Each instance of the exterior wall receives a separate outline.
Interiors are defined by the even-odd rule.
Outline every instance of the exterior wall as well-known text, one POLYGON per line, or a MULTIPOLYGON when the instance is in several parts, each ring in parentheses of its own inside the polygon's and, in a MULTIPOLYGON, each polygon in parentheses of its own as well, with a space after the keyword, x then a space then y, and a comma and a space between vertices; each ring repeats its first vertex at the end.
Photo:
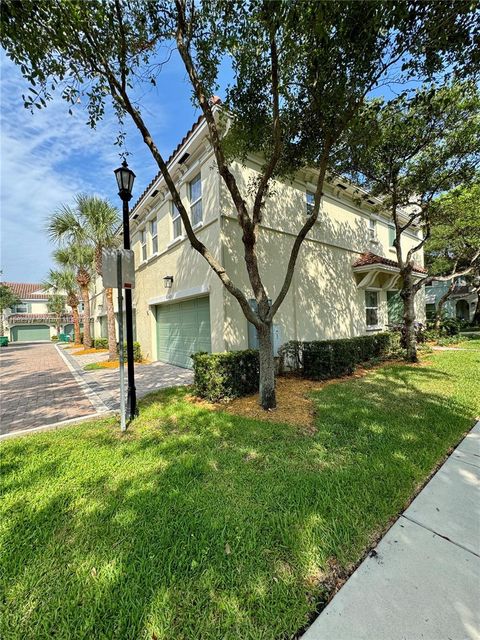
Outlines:
MULTIPOLYGON (((145 357, 153 360, 157 358, 155 305, 178 301, 201 294, 209 293, 212 351, 224 351, 223 320, 223 286, 203 258, 190 245, 185 236, 173 240, 172 202, 169 196, 164 197, 160 195, 145 218, 139 220, 134 232, 132 246, 135 253, 136 275, 136 286, 134 292, 134 304, 136 311, 137 337, 145 357), (152 240, 149 222, 153 219, 157 220, 158 253, 153 254, 152 240), (143 228, 147 233, 147 259, 143 261, 140 234, 143 228), (172 288, 166 290, 163 277, 170 274, 174 278, 172 288)), ((221 259, 219 216, 219 177, 210 153, 207 158, 196 163, 182 176, 178 176, 181 197, 189 213, 189 183, 200 171, 202 180, 202 201, 203 221, 196 231, 199 238, 217 258, 221 259)))
MULTIPOLYGON (((388 220, 375 214, 365 206, 360 207, 339 190, 327 186, 320 218, 302 245, 290 289, 274 320, 280 331, 280 344, 289 340, 305 340, 349 337, 367 333, 365 310, 365 289, 359 289, 351 266, 361 253, 368 251, 396 260, 395 248, 389 246, 388 220), (376 221, 376 241, 370 241, 369 220, 372 216, 376 221)), ((286 265, 294 240, 306 218, 306 192, 309 183, 294 182, 274 184, 274 197, 266 203, 264 215, 258 234, 258 254, 260 271, 269 297, 275 299, 284 280, 286 265)), ((244 261, 240 229, 233 215, 233 205, 223 183, 220 187, 222 212, 224 216, 222 227, 222 241, 224 245, 224 263, 227 271, 248 297, 253 298, 244 261)), ((248 324, 237 301, 225 289, 225 343, 227 349, 242 349, 248 346, 248 324)), ((387 307, 387 290, 381 289, 379 293, 379 325, 384 327, 388 324, 387 307)), ((234 170, 244 189, 256 173, 252 164, 245 169, 237 164, 234 170)), ((422 321, 425 316, 424 294, 420 291, 416 298, 417 318, 422 321)), ((402 247, 405 252, 418 243, 419 237, 412 235, 402 237, 402 247)), ((423 264, 423 255, 419 251, 418 263, 423 264)))

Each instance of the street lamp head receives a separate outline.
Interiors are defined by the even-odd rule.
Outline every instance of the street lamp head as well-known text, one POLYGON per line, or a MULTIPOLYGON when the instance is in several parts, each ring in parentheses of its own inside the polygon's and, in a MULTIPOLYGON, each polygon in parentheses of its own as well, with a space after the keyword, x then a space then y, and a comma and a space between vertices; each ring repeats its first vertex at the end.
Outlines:
POLYGON ((132 193, 135 176, 134 172, 128 167, 126 160, 124 160, 121 167, 118 168, 114 171, 116 178, 119 191, 119 197, 123 200, 129 201, 132 197, 132 193))

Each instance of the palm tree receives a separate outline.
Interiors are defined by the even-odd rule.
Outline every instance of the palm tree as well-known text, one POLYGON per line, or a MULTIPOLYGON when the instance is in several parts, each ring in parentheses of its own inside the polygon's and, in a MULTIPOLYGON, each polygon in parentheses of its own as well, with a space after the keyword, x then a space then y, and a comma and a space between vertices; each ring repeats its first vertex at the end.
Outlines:
MULTIPOLYGON (((86 245, 92 247, 95 270, 99 277, 102 272, 102 248, 114 248, 119 243, 115 235, 120 223, 118 211, 105 200, 98 197, 80 194, 76 196, 74 208, 64 206, 50 217, 49 228, 51 238, 57 242, 67 241, 71 243, 86 245)), ((106 288, 105 293, 108 327, 109 359, 114 361, 117 357, 115 322, 115 314, 113 300, 113 292, 111 288, 106 288)))
POLYGON ((43 284, 44 291, 65 292, 66 296, 67 304, 71 307, 72 311, 74 330, 74 341, 77 345, 81 343, 80 327, 80 323, 78 307, 79 306, 78 289, 78 285, 74 271, 68 267, 57 270, 51 268, 46 279, 43 284))
MULTIPOLYGON (((118 237, 116 233, 120 224, 119 211, 107 201, 96 196, 90 196, 80 193, 76 198, 76 207, 82 223, 86 239, 94 248, 94 259, 95 269, 98 276, 102 276, 102 249, 118 247, 118 237)), ((115 315, 112 288, 106 288, 105 292, 108 332, 109 360, 116 360, 118 356, 115 323, 115 315)))
POLYGON ((50 313, 54 314, 56 323, 57 337, 60 333, 62 317, 65 313, 65 296, 58 293, 54 293, 49 296, 47 303, 47 308, 50 313))
POLYGON ((56 250, 53 254, 54 260, 60 265, 74 270, 76 281, 80 290, 84 308, 83 315, 84 335, 83 340, 84 348, 91 348, 90 321, 90 298, 89 289, 92 276, 93 248, 85 244, 73 243, 56 250))

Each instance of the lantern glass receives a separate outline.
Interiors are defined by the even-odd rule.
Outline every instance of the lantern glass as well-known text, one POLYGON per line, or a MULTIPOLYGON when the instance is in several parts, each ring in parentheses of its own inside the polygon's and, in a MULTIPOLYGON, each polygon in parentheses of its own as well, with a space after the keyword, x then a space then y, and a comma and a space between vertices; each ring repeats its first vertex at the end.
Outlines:
POLYGON ((163 279, 165 288, 168 289, 172 287, 173 281, 173 276, 165 276, 163 279))
POLYGON ((134 172, 129 169, 126 161, 124 160, 121 167, 115 170, 115 174, 117 181, 118 188, 120 193, 125 193, 129 195, 132 193, 135 176, 134 172))

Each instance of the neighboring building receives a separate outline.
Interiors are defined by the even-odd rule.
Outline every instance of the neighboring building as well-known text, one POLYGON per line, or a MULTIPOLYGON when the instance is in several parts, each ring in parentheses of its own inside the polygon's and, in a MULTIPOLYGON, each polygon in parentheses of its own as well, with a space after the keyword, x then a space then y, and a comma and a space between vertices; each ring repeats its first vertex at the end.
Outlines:
MULTIPOLYGON (((351 337, 381 330, 400 321, 399 274, 393 246, 394 230, 388 217, 374 212, 379 202, 361 190, 336 178, 325 185, 323 207, 318 220, 302 246, 290 289, 274 320, 274 349, 287 341, 351 337)), ((184 233, 182 222, 161 176, 157 174, 131 211, 132 238, 136 267, 136 285, 134 293, 137 338, 146 357, 186 367, 191 366, 190 354, 197 351, 218 352, 256 347, 256 333, 245 318, 236 299, 231 296, 205 261, 190 245, 184 233)), ((245 267, 241 234, 233 204, 216 167, 204 120, 201 116, 169 158, 168 165, 199 238, 223 265, 232 279, 254 303, 245 267)), ((267 201, 262 222, 258 230, 258 256, 264 283, 271 298, 275 298, 284 278, 287 259, 294 240, 313 204, 316 174, 312 170, 301 172, 293 182, 276 182, 273 190, 275 195, 267 201)), ((232 168, 245 194, 261 165, 253 158, 244 165, 234 161, 232 168)), ((95 334, 99 334, 103 316, 101 280, 97 280, 92 306, 95 334)), ((406 250, 420 242, 421 232, 405 233, 402 241, 406 250)), ((417 313, 420 320, 425 318, 423 291, 417 297, 417 313)), ((423 254, 419 251, 417 277, 424 275, 423 254)))
MULTIPOLYGON (((2 282, 2 284, 8 286, 20 300, 20 304, 15 305, 13 309, 7 309, 4 314, 5 335, 13 342, 35 341, 50 340, 57 332, 57 322, 55 314, 48 312, 47 303, 49 295, 44 292, 40 283, 22 283, 2 282)), ((61 331, 73 336, 73 320, 70 307, 66 306, 66 313, 61 320, 61 331)))
MULTIPOLYGON (((468 284, 464 278, 460 277, 455 279, 455 289, 443 306, 443 312, 446 317, 453 318, 469 322, 473 321, 478 299, 478 293, 476 289, 468 284)), ((452 281, 438 281, 425 288, 426 313, 428 318, 434 318, 437 306, 440 299, 448 290, 452 281)))

